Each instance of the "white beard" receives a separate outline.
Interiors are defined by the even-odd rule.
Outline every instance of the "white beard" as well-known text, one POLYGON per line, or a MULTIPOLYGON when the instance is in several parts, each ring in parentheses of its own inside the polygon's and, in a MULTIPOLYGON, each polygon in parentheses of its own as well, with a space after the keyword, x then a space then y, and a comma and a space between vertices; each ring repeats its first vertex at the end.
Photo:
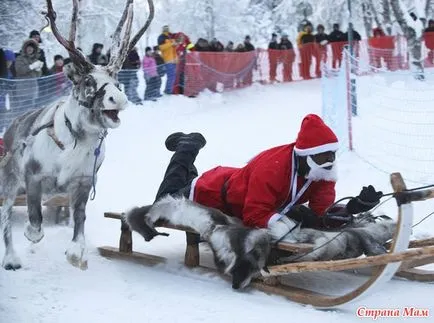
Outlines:
POLYGON ((338 176, 336 163, 326 163, 322 165, 319 165, 314 162, 310 156, 308 156, 307 159, 307 164, 309 165, 310 169, 309 173, 306 175, 306 179, 310 179, 313 181, 322 181, 320 180, 326 181, 337 182, 338 176), (329 170, 323 168, 331 166, 333 167, 329 170))

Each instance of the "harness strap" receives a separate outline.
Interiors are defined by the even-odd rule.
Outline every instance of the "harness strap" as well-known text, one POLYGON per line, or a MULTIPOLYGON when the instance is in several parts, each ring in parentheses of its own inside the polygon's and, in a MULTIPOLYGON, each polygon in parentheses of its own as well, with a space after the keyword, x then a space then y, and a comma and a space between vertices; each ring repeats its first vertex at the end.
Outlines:
POLYGON ((56 135, 54 131, 54 117, 57 111, 61 104, 65 103, 62 101, 57 105, 52 117, 52 119, 47 123, 37 128, 32 132, 32 136, 35 136, 41 132, 42 130, 47 129, 47 133, 61 150, 64 150, 65 148, 64 144, 62 143, 56 135))

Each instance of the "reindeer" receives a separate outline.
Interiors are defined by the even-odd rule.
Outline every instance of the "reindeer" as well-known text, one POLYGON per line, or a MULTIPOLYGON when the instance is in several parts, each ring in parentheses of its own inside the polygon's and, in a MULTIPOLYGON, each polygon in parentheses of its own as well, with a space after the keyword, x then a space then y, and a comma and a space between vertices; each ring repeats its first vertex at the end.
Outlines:
POLYGON ((51 26, 55 38, 69 53, 72 63, 65 67, 65 73, 73 85, 70 95, 64 99, 44 108, 28 112, 18 117, 10 126, 4 136, 4 147, 6 155, 0 164, 0 172, 4 201, 1 211, 1 222, 5 247, 5 253, 2 265, 6 270, 15 270, 21 268, 21 263, 13 247, 10 218, 17 192, 24 189, 27 195, 27 203, 29 220, 26 225, 24 234, 33 244, 38 242, 45 236, 42 227, 41 198, 42 194, 68 193, 74 221, 74 229, 71 244, 66 251, 66 256, 69 263, 83 270, 87 269, 86 247, 84 234, 85 210, 91 189, 96 181, 96 174, 104 159, 105 150, 103 141, 108 129, 114 129, 120 125, 119 112, 125 109, 128 102, 126 95, 120 90, 117 75, 128 53, 135 45, 149 26, 154 16, 154 8, 152 0, 148 0, 150 14, 145 24, 130 41, 133 13, 133 0, 127 0, 122 16, 113 35, 110 63, 104 67, 91 64, 74 44, 77 24, 78 0, 73 0, 73 10, 68 41, 61 35, 56 25, 56 15, 51 0, 47 0, 47 10, 44 14, 47 21, 51 26))

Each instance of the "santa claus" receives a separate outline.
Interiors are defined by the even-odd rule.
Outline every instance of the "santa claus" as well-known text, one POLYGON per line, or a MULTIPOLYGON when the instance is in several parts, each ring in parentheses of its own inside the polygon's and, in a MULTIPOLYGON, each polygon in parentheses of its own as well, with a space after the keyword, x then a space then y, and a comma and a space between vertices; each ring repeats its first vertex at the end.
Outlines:
MULTIPOLYGON (((335 184, 337 179, 336 166, 336 155, 339 145, 336 135, 318 115, 310 114, 303 119, 299 133, 295 142, 266 150, 258 154, 243 167, 218 166, 198 176, 194 163, 200 149, 205 146, 207 140, 199 133, 184 134, 179 132, 172 134, 166 139, 166 149, 174 152, 156 197, 156 201, 167 195, 182 195, 200 204, 218 209, 229 215, 239 218, 246 226, 256 228, 268 228, 271 236, 276 241, 281 239, 299 225, 318 228, 323 224, 322 218, 335 200, 335 184), (307 207, 302 208, 296 207, 306 203, 307 207)), ((377 205, 382 194, 371 187, 364 188, 359 196, 350 200, 343 210, 350 220, 352 214, 364 212, 377 205)))

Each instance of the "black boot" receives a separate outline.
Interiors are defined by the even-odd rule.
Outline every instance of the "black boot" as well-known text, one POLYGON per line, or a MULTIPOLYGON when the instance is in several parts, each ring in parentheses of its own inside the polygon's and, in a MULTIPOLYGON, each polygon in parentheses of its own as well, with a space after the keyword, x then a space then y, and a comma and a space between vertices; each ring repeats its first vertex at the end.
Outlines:
POLYGON ((181 132, 177 132, 168 136, 165 142, 166 148, 170 151, 174 152, 181 146, 188 146, 194 149, 200 150, 202 148, 206 145, 206 140, 202 134, 194 132, 195 133, 186 134, 181 132))

